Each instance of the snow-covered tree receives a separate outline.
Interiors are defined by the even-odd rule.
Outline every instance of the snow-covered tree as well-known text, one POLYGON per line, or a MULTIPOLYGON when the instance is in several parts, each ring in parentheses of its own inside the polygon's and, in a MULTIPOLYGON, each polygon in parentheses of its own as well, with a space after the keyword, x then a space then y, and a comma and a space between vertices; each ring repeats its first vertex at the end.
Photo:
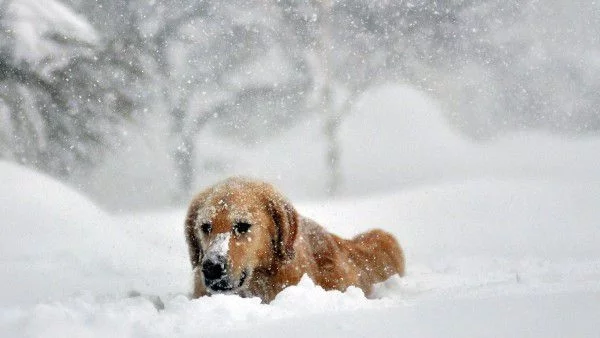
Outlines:
POLYGON ((0 121, 0 155, 37 167, 58 176, 69 176, 74 171, 96 163, 108 148, 118 143, 118 127, 123 118, 131 112, 132 100, 116 86, 114 68, 108 69, 97 52, 99 45, 98 34, 84 18, 57 1, 15 0, 0 1, 0 121))
POLYGON ((406 81, 406 55, 402 47, 417 29, 407 24, 410 19, 404 2, 376 1, 304 1, 286 0, 277 2, 284 17, 283 31, 294 37, 284 40, 298 44, 293 47, 304 59, 307 66, 304 70, 310 78, 311 88, 305 92, 305 100, 308 108, 321 114, 323 133, 327 145, 325 156, 328 167, 328 183, 326 189, 328 193, 334 195, 342 184, 339 164, 342 150, 337 139, 338 129, 344 117, 350 113, 354 104, 361 94, 376 86, 389 82, 406 81))

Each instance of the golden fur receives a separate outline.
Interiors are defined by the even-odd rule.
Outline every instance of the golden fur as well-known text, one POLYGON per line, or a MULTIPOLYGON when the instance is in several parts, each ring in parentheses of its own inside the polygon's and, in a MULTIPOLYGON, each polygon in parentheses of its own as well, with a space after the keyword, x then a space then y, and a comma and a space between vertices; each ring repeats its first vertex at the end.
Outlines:
POLYGON ((247 296, 256 296, 269 303, 284 287, 297 284, 305 273, 317 284, 327 290, 344 290, 351 285, 359 287, 368 295, 373 284, 383 281, 395 274, 403 276, 405 268, 405 259, 401 248, 393 236, 381 230, 374 230, 361 234, 350 240, 346 240, 328 232, 313 221, 299 215, 291 204, 269 184, 242 178, 230 178, 198 194, 190 204, 185 223, 185 231, 194 277, 194 298, 217 292, 206 286, 203 266, 206 250, 214 250, 216 238, 226 238, 228 242, 221 250, 226 253, 224 277, 232 287, 226 292, 247 296), (252 225, 247 232, 241 233, 234 226, 238 221, 252 225), (210 232, 202 231, 210 228, 210 232))

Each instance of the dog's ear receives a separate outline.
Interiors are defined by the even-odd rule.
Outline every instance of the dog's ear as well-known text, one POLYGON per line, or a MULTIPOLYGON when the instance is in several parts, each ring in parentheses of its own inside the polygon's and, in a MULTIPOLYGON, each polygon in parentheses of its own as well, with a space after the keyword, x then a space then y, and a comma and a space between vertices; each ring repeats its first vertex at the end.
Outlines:
POLYGON ((203 256, 203 252, 197 237, 197 223, 198 211, 201 206, 200 200, 197 196, 191 203, 188 209, 185 221, 185 235, 189 253, 192 269, 198 266, 203 256))
POLYGON ((283 198, 279 196, 272 196, 275 198, 270 198, 267 203, 268 209, 276 228, 276 231, 274 241, 275 252, 277 257, 283 260, 291 260, 294 256, 294 244, 298 229, 298 214, 291 204, 283 198))

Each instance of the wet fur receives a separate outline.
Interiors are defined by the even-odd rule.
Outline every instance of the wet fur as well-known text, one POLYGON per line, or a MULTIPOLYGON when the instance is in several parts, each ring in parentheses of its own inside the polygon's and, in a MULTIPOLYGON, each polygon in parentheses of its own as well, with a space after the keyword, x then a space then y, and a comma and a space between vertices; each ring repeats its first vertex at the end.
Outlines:
POLYGON ((242 287, 234 292, 242 296, 256 296, 269 303, 284 287, 297 284, 305 273, 317 284, 327 290, 343 290, 352 285, 360 288, 367 294, 371 293, 372 284, 384 281, 393 275, 404 275, 405 261, 403 251, 393 236, 381 230, 373 230, 359 235, 348 241, 328 232, 314 221, 300 216, 292 205, 269 184, 242 178, 231 178, 203 191, 191 201, 185 223, 185 233, 194 275, 194 297, 200 297, 210 293, 205 286, 201 266, 204 249, 211 241, 213 234, 205 235, 199 232, 200 223, 211 221, 214 234, 232 231, 232 222, 239 218, 252 224, 251 233, 231 236, 228 255, 232 279, 240 279, 245 272, 250 275, 242 287))

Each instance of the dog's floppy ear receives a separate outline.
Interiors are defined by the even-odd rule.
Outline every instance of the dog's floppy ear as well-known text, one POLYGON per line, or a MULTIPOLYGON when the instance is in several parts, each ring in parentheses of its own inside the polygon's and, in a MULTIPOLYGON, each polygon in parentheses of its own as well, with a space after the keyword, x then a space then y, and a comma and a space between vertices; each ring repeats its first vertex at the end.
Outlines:
POLYGON ((186 240, 188 247, 191 264, 193 268, 197 267, 203 256, 203 252, 198 240, 196 233, 197 219, 198 215, 198 211, 201 206, 200 199, 198 195, 191 203, 188 209, 185 222, 185 232, 186 240))
POLYGON ((287 200, 280 196, 272 196, 268 199, 267 206, 276 228, 276 231, 274 240, 274 244, 276 256, 283 260, 291 260, 294 256, 294 244, 298 229, 298 215, 296 211, 293 207, 287 200))

